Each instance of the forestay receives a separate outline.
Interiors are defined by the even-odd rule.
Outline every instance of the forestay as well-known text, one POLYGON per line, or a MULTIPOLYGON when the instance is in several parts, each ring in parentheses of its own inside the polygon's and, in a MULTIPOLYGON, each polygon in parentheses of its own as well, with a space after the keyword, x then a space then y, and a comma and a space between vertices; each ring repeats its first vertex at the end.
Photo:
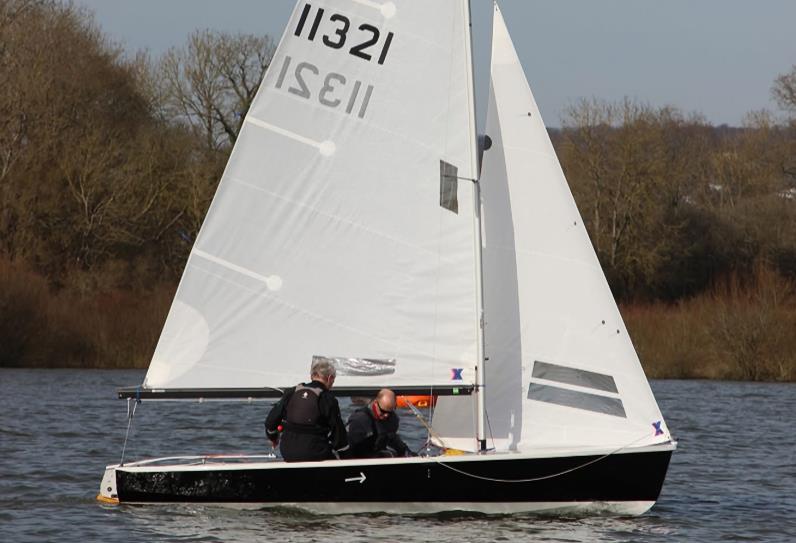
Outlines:
POLYGON ((205 221, 194 246, 143 386, 148 389, 285 387, 306 379, 313 357, 332 358, 338 365, 337 386, 463 386, 473 383, 477 334, 472 185, 475 151, 467 0, 433 1, 299 1, 245 122, 205 221))
MULTIPOLYGON (((526 451, 548 449, 581 451, 646 445, 671 440, 589 239, 501 15, 496 6, 494 15, 490 97, 486 127, 494 145, 484 155, 481 183, 484 232, 483 243, 487 413, 489 447, 526 451)), ((472 450, 475 416, 469 399, 441 398, 433 424, 447 445, 472 450)))

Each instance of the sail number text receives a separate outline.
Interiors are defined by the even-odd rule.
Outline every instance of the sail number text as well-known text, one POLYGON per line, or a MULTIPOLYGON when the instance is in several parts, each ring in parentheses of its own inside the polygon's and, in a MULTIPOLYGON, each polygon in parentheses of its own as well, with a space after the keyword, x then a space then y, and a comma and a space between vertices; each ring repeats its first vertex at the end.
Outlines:
POLYGON ((286 85, 289 93, 308 100, 318 99, 319 103, 330 108, 343 108, 346 114, 354 114, 360 118, 364 118, 374 90, 373 85, 366 85, 360 81, 350 81, 344 75, 334 72, 329 72, 324 75, 318 67, 308 62, 297 62, 292 70, 293 60, 291 56, 285 56, 275 85, 275 89, 281 89, 286 85))
MULTIPOLYGON (((336 13, 330 13, 326 19, 335 26, 329 33, 321 35, 321 41, 327 46, 333 49, 341 49, 351 44, 348 50, 349 54, 368 61, 375 59, 379 65, 383 65, 386 59, 394 37, 393 32, 389 32, 382 41, 380 29, 367 23, 360 24, 353 32, 351 20, 346 16, 336 13)), ((315 41, 320 26, 327 14, 325 8, 318 8, 315 12, 314 17, 311 16, 313 8, 309 2, 304 7, 293 35, 301 38, 307 29, 306 40, 315 41)))

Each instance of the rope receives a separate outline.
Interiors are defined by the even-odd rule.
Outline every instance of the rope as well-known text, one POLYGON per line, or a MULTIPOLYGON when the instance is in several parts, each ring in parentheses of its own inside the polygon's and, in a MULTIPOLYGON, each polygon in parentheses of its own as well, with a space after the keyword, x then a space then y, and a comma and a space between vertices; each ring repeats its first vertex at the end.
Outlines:
POLYGON ((431 437, 435 438, 444 445, 444 441, 442 439, 432 427, 424 419, 421 412, 411 402, 407 402, 407 405, 419 421, 427 430, 427 444, 431 442, 431 437))
MULTIPOLYGON (((427 438, 424 447, 427 452, 429 449, 430 442, 431 444, 433 428, 423 420, 422 413, 412 405, 412 409, 415 415, 427 429, 427 438)), ((428 419, 429 421, 433 420, 433 416, 435 407, 435 403, 433 392, 434 385, 432 384, 430 388, 428 407, 428 419)), ((435 341, 434 354, 436 360, 436 343, 435 341)))
POLYGON ((615 450, 590 461, 558 473, 539 477, 524 479, 503 479, 480 476, 460 470, 437 459, 436 462, 440 465, 453 471, 465 476, 480 480, 502 483, 523 483, 534 482, 556 478, 581 469, 598 462, 627 448, 642 440, 647 438, 646 434, 645 436, 627 444, 622 446, 615 450))

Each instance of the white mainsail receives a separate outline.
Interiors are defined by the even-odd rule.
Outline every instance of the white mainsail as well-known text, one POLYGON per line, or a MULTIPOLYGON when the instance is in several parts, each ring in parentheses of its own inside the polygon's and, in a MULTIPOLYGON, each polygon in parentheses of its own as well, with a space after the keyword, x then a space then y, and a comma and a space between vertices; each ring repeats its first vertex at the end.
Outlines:
POLYGON ((189 260, 143 386, 152 389, 285 387, 306 379, 313 356, 333 358, 339 363, 337 386, 391 386, 468 385, 474 382, 477 353, 476 282, 473 266, 475 252, 472 183, 475 173, 475 136, 467 1, 312 0, 298 3, 246 120, 189 260))
MULTIPOLYGON (((487 445, 502 450, 586 450, 650 445, 671 439, 587 234, 557 158, 501 14, 496 5, 493 24, 490 99, 485 128, 494 145, 485 153, 481 177, 484 235, 483 241, 486 378, 487 445)), ((433 425, 448 446, 472 450, 475 443, 472 437, 475 415, 467 398, 440 398, 433 425)))

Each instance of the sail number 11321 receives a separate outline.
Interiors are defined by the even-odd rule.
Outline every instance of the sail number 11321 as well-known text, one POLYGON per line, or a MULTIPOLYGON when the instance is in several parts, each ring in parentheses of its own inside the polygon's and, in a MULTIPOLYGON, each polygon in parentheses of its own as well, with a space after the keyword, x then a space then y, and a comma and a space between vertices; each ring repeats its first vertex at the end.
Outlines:
POLYGON ((383 65, 387 58, 388 53, 394 37, 393 32, 389 32, 382 41, 380 29, 370 24, 364 23, 359 25, 355 30, 351 31, 352 21, 347 17, 338 13, 327 14, 325 8, 318 8, 312 16, 313 6, 308 2, 303 8, 294 33, 296 37, 305 36, 308 41, 315 41, 319 28, 325 19, 335 27, 329 32, 319 37, 324 45, 333 49, 340 49, 349 46, 348 53, 354 56, 369 61, 375 59, 379 65, 383 65))
POLYGON ((282 89, 286 86, 287 91, 294 95, 307 100, 317 100, 320 104, 333 109, 343 109, 347 115, 354 114, 361 119, 365 117, 374 89, 373 85, 368 85, 360 81, 351 81, 344 75, 334 72, 325 73, 314 64, 307 62, 298 62, 294 64, 291 56, 285 56, 275 85, 275 89, 282 89))

